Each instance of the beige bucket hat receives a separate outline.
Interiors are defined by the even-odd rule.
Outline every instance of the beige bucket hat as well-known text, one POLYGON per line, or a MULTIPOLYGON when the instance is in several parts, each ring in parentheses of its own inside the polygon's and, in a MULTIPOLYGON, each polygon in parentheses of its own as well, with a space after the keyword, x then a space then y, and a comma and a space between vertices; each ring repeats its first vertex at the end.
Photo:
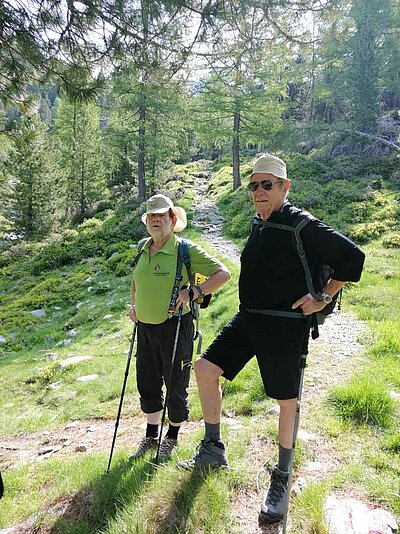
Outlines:
POLYGON ((254 164, 252 173, 250 177, 257 173, 268 173, 272 174, 278 178, 288 180, 287 175, 286 169, 286 165, 284 161, 278 157, 271 154, 264 154, 258 158, 254 164))
POLYGON ((146 224, 148 214, 164 213, 171 209, 176 214, 177 220, 173 230, 175 232, 179 232, 185 229, 187 225, 187 218, 185 210, 181 207, 175 206, 174 205, 171 199, 164 195, 160 194, 156 194, 149 198, 146 204, 146 212, 142 216, 142 222, 146 224))

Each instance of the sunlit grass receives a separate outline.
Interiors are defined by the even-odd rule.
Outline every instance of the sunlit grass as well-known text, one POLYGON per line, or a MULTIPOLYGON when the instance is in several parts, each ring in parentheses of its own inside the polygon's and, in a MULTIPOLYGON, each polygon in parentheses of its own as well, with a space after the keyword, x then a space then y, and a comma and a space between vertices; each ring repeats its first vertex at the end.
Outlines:
POLYGON ((339 416, 346 420, 352 420, 358 423, 363 423, 376 425, 384 427, 390 426, 394 404, 385 385, 380 381, 364 375, 365 376, 355 376, 349 383, 332 388, 327 401, 332 405, 339 416))

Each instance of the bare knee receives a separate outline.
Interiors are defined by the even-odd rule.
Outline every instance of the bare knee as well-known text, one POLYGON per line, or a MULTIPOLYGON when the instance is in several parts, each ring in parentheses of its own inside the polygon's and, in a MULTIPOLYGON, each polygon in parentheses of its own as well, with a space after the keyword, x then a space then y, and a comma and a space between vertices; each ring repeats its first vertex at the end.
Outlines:
POLYGON ((221 368, 209 361, 203 358, 200 358, 195 361, 194 366, 196 377, 198 384, 203 384, 212 382, 217 381, 223 372, 221 368))
POLYGON ((297 400, 297 398, 292 398, 294 399, 278 399, 277 401, 279 405, 281 410, 292 410, 296 408, 297 400))

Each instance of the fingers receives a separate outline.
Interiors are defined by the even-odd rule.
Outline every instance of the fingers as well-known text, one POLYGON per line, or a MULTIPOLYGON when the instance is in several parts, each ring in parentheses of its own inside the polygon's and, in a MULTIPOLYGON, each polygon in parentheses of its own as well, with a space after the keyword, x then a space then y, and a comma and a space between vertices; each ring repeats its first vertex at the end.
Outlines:
POLYGON ((292 309, 301 308, 303 315, 307 316, 313 313, 320 311, 324 308, 326 304, 322 301, 315 300, 311 295, 312 294, 307 294, 299 299, 292 305, 292 309))
POLYGON ((129 311, 128 315, 132 322, 133 321, 135 323, 139 322, 138 321, 137 317, 136 316, 135 310, 131 308, 129 311))
POLYGON ((176 301, 176 309, 179 309, 182 305, 182 307, 186 306, 189 302, 190 298, 189 295, 189 291, 190 290, 186 289, 180 292, 176 301))

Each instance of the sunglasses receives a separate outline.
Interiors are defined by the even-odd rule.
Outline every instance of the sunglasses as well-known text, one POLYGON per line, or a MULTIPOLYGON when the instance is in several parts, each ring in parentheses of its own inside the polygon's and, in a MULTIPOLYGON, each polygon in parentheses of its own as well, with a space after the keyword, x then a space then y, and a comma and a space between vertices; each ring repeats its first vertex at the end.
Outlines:
POLYGON ((261 185, 263 189, 267 191, 272 189, 273 185, 278 183, 280 182, 273 182, 269 180, 263 180, 260 182, 254 181, 248 183, 247 187, 249 191, 254 192, 258 189, 260 185, 261 185))

